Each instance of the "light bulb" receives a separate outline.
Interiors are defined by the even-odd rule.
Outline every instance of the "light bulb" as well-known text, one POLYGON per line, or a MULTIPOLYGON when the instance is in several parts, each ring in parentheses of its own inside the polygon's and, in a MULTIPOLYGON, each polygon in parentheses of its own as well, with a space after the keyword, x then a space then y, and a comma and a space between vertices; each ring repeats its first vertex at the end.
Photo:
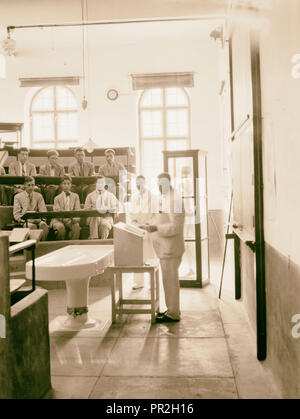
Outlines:
POLYGON ((15 55, 16 45, 16 41, 12 39, 9 37, 7 37, 7 38, 3 40, 2 45, 4 51, 6 55, 12 56, 10 55, 15 55))
POLYGON ((86 110, 88 102, 87 101, 85 97, 84 95, 84 97, 81 104, 82 104, 82 109, 85 110, 86 110))

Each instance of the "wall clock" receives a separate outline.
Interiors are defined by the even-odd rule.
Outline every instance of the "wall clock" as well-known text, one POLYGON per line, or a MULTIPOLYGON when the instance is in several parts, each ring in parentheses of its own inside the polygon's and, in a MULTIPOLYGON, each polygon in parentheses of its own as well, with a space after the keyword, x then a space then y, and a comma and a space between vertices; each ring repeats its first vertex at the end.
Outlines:
POLYGON ((119 94, 117 90, 115 89, 112 89, 108 90, 107 94, 107 98, 114 101, 115 100, 118 98, 119 94))

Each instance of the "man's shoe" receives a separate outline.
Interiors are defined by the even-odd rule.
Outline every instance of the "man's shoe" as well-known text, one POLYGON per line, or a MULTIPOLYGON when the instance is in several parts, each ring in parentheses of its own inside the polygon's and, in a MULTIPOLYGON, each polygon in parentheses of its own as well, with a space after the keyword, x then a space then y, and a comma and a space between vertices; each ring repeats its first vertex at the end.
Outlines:
POLYGON ((156 322, 158 323, 173 322, 177 322, 181 321, 178 319, 174 319, 164 314, 164 315, 160 317, 156 317, 156 322))
POLYGON ((156 317, 160 317, 164 316, 167 312, 167 310, 163 312, 158 312, 156 313, 156 317))

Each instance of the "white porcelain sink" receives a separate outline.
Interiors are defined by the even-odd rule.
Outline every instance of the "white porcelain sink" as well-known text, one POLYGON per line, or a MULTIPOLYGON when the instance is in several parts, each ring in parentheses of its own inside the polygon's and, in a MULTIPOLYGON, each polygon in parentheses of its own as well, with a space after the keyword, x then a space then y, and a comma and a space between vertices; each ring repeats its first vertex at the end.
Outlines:
MULTIPOLYGON (((36 280, 41 281, 54 281, 65 280, 67 292, 67 312, 68 314, 61 327, 71 330, 78 330, 95 326, 96 322, 88 317, 88 299, 89 281, 91 277, 103 272, 105 268, 113 263, 114 245, 70 245, 35 259, 36 280)), ((32 261, 26 262, 26 279, 32 279, 32 261)))
MULTIPOLYGON (((75 280, 93 276, 101 273, 113 260, 114 245, 70 245, 35 259, 36 275, 36 280, 43 281, 75 280)), ((26 262, 26 279, 32 279, 32 261, 26 262)))

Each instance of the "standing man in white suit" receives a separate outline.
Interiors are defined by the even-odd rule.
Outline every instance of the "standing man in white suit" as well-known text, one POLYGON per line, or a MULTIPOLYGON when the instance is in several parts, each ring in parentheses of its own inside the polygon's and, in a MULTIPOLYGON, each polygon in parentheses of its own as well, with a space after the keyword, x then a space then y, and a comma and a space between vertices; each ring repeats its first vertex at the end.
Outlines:
MULTIPOLYGON (((137 191, 132 197, 130 213, 130 222, 135 225, 139 226, 149 224, 151 223, 152 211, 152 196, 150 190, 146 188, 146 178, 142 175, 136 176, 136 183, 137 191)), ((151 234, 147 233, 146 240, 145 249, 146 259, 151 259, 155 258, 155 255, 150 235, 151 234)), ((135 290, 144 287, 144 273, 134 273, 133 289, 135 290)))
POLYGON ((170 322, 178 322, 180 319, 180 301, 179 274, 178 272, 184 250, 184 210, 181 197, 177 196, 174 190, 171 186, 171 179, 169 174, 164 172, 158 176, 158 184, 160 192, 159 209, 159 213, 153 215, 152 224, 143 226, 143 228, 152 233, 152 240, 155 251, 160 260, 167 312, 162 313, 158 313, 156 319, 157 323, 170 322))

